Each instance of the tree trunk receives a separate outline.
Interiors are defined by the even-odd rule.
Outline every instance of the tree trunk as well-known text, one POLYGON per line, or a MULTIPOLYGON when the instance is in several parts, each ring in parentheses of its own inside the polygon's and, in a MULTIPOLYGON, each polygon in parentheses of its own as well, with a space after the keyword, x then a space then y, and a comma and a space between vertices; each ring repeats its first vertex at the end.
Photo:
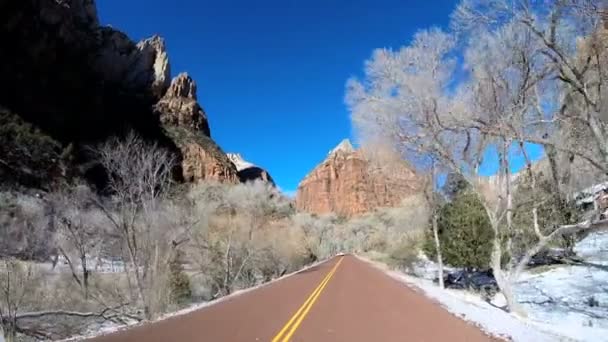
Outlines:
MULTIPOLYGON (((502 266, 502 253, 501 240, 499 234, 495 234, 491 256, 491 267, 498 286, 506 301, 508 311, 515 313, 521 316, 526 316, 525 312, 521 306, 517 302, 514 297, 511 280, 508 272, 503 271, 502 266)), ((498 229, 496 227, 495 232, 497 233, 498 229)))
POLYGON ((90 273, 88 269, 86 257, 86 253, 82 253, 81 256, 81 264, 83 276, 83 286, 85 301, 88 301, 89 297, 89 279, 90 273))
POLYGON ((5 321, 2 325, 2 330, 5 342, 16 342, 16 321, 15 323, 13 318, 8 318, 11 320, 5 321))
POLYGON ((440 242, 438 234, 437 219, 437 214, 434 212, 432 220, 432 226, 435 244, 437 258, 438 266, 438 274, 439 284, 442 289, 444 288, 444 275, 441 248, 440 242))
POLYGON ((132 265, 138 291, 140 299, 142 302, 144 310, 144 314, 147 321, 151 319, 151 311, 149 306, 148 299, 145 292, 144 284, 137 260, 136 255, 129 240, 127 245, 129 254, 130 261, 132 265))

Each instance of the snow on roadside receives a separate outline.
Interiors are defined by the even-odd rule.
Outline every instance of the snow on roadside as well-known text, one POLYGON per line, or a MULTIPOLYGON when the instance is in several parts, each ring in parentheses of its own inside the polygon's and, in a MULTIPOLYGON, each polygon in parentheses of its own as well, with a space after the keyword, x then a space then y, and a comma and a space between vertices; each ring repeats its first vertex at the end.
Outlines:
POLYGON ((591 234, 576 244, 574 249, 577 255, 581 257, 586 261, 606 266, 608 266, 608 233, 604 232, 599 233, 591 234))
POLYGON ((483 330, 492 335, 504 338, 508 337, 517 342, 543 342, 572 341, 573 339, 550 332, 550 328, 541 323, 522 319, 496 308, 484 301, 478 296, 462 291, 441 289, 430 280, 417 278, 395 271, 388 270, 386 266, 366 259, 360 258, 364 261, 383 271, 393 278, 397 280, 422 291, 425 295, 439 303, 451 313, 477 325, 483 330))
MULTIPOLYGON (((540 268, 530 270, 523 273, 514 285, 515 296, 527 313, 528 318, 520 319, 496 309, 474 294, 459 290, 441 290, 431 281, 437 277, 437 264, 422 255, 414 265, 411 278, 394 271, 392 275, 423 290, 428 295, 443 304, 451 311, 450 305, 446 304, 444 296, 450 296, 453 303, 454 298, 481 306, 493 323, 495 316, 505 315, 518 320, 523 324, 543 330, 576 341, 595 342, 608 341, 608 233, 593 233, 577 243, 574 250, 585 262, 581 265, 556 265, 544 270, 540 268)), ((455 313, 460 313, 467 310, 455 308, 455 313)), ((521 341, 527 341, 527 335, 523 335, 521 341)), ((477 315, 470 320, 476 321, 477 315)), ((478 323, 485 327, 483 321, 478 323)), ((488 332, 495 332, 491 328, 488 332)))
POLYGON ((582 265, 559 265, 541 273, 537 273, 533 270, 524 273, 514 287, 516 298, 523 306, 531 318, 550 324, 553 330, 583 341, 608 341, 608 233, 597 233, 590 235, 576 244, 575 251, 586 263, 582 265))
MULTIPOLYGON (((77 341, 110 334, 140 325, 149 324, 159 321, 172 318, 177 317, 191 313, 236 297, 269 285, 273 283, 302 272, 331 260, 333 256, 328 259, 311 264, 306 267, 259 285, 245 289, 235 291, 231 294, 212 301, 196 304, 184 309, 171 313, 165 314, 155 321, 136 323, 125 325, 118 325, 110 323, 100 326, 89 334, 81 336, 74 336, 57 342, 66 342, 77 341)), ((4 342, 1 339, 0 342, 4 342)))

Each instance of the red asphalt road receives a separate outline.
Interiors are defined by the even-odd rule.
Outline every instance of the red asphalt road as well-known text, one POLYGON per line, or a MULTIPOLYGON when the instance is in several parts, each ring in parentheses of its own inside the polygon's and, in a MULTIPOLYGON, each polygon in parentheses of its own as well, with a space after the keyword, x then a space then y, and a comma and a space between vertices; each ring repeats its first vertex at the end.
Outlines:
POLYGON ((476 327, 447 312, 443 308, 420 293, 397 281, 370 265, 352 256, 335 257, 324 263, 254 290, 228 298, 218 303, 185 315, 139 326, 90 340, 96 342, 124 342, 128 341, 171 342, 209 341, 216 342, 264 341, 300 341, 316 342, 339 341, 357 342, 394 341, 499 341, 486 335, 476 327), (314 301, 309 301, 310 306, 303 305, 317 288, 321 288, 314 301), (322 283, 335 267, 334 271, 323 288, 322 283), (276 338, 281 329, 286 332, 276 338), (287 336, 292 329, 293 335, 287 336), (299 315, 294 316, 300 308, 299 315), (292 317, 291 324, 286 325, 292 317))

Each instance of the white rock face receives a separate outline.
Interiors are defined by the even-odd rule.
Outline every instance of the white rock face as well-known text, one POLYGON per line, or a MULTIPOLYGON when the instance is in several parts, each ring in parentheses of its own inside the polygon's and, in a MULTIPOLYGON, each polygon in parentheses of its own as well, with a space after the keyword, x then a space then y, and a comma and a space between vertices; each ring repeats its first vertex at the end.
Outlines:
POLYGON ((227 153, 227 155, 231 162, 236 166, 238 172, 239 171, 250 168, 255 167, 257 166, 243 159, 241 155, 237 153, 227 153))
POLYGON ((137 48, 139 52, 133 71, 135 77, 141 76, 149 78, 146 80, 155 94, 162 96, 171 83, 171 73, 169 60, 164 39, 158 36, 154 36, 137 43, 137 48), (150 70, 153 73, 149 74, 150 70))
POLYGON ((94 62, 95 69, 103 72, 103 76, 107 81, 125 85, 136 90, 146 89, 159 98, 163 96, 171 82, 171 70, 164 40, 157 35, 134 44, 127 35, 121 32, 104 26, 100 31, 100 47, 98 55, 94 62))
POLYGON ((351 143, 349 139, 344 139, 333 149, 327 154, 330 155, 334 154, 338 152, 351 153, 355 151, 355 150, 351 143))

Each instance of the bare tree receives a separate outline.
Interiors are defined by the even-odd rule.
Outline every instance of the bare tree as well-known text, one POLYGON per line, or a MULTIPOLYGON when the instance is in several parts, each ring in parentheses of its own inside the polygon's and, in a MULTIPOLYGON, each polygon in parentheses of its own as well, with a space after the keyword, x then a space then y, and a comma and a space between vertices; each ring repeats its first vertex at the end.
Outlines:
POLYGON ((69 267, 72 277, 78 286, 82 289, 85 301, 89 299, 90 278, 92 270, 91 260, 98 259, 104 236, 103 227, 96 218, 101 213, 93 204, 91 199, 95 196, 86 185, 80 185, 71 189, 65 190, 52 195, 57 232, 55 238, 55 244, 58 251, 69 267))
POLYGON ((437 173, 434 159, 431 162, 431 174, 430 181, 425 190, 425 197, 432 211, 431 218, 431 226, 437 259, 438 267, 438 279, 440 288, 444 288, 444 267, 438 228, 439 205, 438 200, 438 193, 436 190, 437 179, 436 177, 437 173))
POLYGON ((196 259, 202 272, 211 280, 214 291, 213 297, 223 296, 231 293, 239 286, 246 286, 255 284, 257 275, 263 267, 262 263, 263 247, 258 238, 268 226, 272 220, 287 215, 288 202, 280 198, 278 194, 268 185, 260 182, 234 186, 212 185, 200 185, 191 192, 192 199, 195 203, 195 213, 198 217, 197 223, 192 231, 192 245, 196 251, 196 259))
POLYGON ((604 173, 608 172, 608 142, 606 133, 607 115, 605 96, 605 81, 608 76, 604 67, 608 51, 603 1, 581 0, 555 1, 545 4, 523 1, 513 1, 502 0, 489 2, 476 0, 464 0, 458 7, 453 16, 453 27, 466 37, 476 38, 499 32, 508 28, 514 34, 525 37, 527 46, 523 49, 521 43, 517 48, 531 78, 527 85, 532 91, 522 101, 534 102, 535 108, 519 121, 520 130, 489 130, 488 134, 508 135, 512 138, 542 144, 547 151, 547 156, 552 166, 553 177, 558 181, 557 172, 554 168, 559 153, 565 154, 565 161, 573 162, 574 157, 583 159, 604 173))
POLYGON ((473 66, 468 80, 454 86, 454 37, 436 29, 418 32, 411 45, 397 51, 377 50, 366 66, 366 77, 364 81, 351 80, 348 84, 347 101, 351 108, 353 120, 363 140, 375 141, 381 137, 388 140, 417 166, 430 157, 437 160, 442 168, 458 173, 469 183, 482 202, 494 232, 491 266, 500 288, 507 300, 510 310, 522 312, 513 296, 512 284, 532 257, 556 237, 582 230, 602 227, 603 223, 585 222, 574 225, 563 225, 548 235, 539 234, 537 244, 520 257, 511 255, 514 232, 512 219, 513 211, 513 193, 512 156, 514 148, 526 142, 536 142, 533 138, 538 131, 529 129, 530 118, 538 118, 537 110, 543 110, 546 97, 551 97, 553 88, 543 83, 551 69, 541 62, 542 54, 535 47, 541 44, 530 38, 535 35, 528 26, 521 26, 510 22, 494 31, 488 31, 468 41, 468 47, 464 54, 467 65, 473 66), (479 170, 485 156, 492 152, 496 154, 498 165, 496 199, 486 196, 479 170), (512 256, 503 269, 503 257, 505 253, 512 256))
POLYGON ((171 239, 167 238, 157 223, 160 205, 172 180, 171 174, 175 158, 166 150, 155 144, 148 144, 131 132, 124 140, 112 139, 97 148, 98 160, 105 169, 108 176, 107 188, 112 198, 108 201, 97 200, 96 204, 102 210, 116 235, 122 242, 127 260, 127 271, 135 280, 138 296, 143 306, 146 319, 153 319, 157 313, 154 306, 154 298, 155 282, 162 276, 157 272, 169 262, 167 252, 170 248, 171 239))
POLYGON ((5 341, 10 342, 16 341, 20 336, 26 336, 38 340, 49 340, 68 336, 76 331, 83 331, 82 326, 77 327, 73 331, 70 323, 64 324, 59 322, 70 322, 76 319, 90 320, 94 322, 107 321, 123 322, 122 318, 130 316, 121 311, 124 305, 110 306, 101 306, 98 311, 89 311, 85 312, 59 309, 49 310, 39 310, 47 301, 52 302, 54 288, 46 286, 49 280, 40 268, 35 264, 11 258, 0 260, 0 330, 3 334, 5 341))
POLYGON ((4 338, 7 342, 11 342, 15 341, 19 328, 17 322, 18 315, 24 300, 27 296, 33 294, 32 287, 33 274, 31 267, 27 267, 22 263, 14 259, 4 259, 0 265, 0 288, 2 299, 0 302, 0 321, 4 336, 4 338))

